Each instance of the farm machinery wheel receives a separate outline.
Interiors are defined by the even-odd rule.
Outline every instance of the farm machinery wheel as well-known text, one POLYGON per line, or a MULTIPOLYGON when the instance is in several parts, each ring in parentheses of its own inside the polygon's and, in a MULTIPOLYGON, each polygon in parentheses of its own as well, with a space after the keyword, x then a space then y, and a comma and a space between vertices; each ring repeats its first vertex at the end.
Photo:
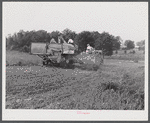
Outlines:
POLYGON ((68 60, 65 60, 61 62, 60 63, 60 67, 67 69, 74 69, 74 64, 73 60, 70 59, 66 59, 68 60))
POLYGON ((43 65, 48 65, 48 61, 45 57, 43 60, 43 65))
POLYGON ((43 61, 43 65, 48 65, 52 66, 59 67, 67 69, 74 69, 75 65, 74 66, 75 61, 73 57, 69 55, 62 55, 61 58, 61 60, 57 61, 59 59, 51 59, 47 57, 49 56, 46 56, 42 57, 43 61))
POLYGON ((67 65, 68 68, 70 69, 74 69, 75 65, 74 67, 74 63, 73 59, 70 59, 67 65))

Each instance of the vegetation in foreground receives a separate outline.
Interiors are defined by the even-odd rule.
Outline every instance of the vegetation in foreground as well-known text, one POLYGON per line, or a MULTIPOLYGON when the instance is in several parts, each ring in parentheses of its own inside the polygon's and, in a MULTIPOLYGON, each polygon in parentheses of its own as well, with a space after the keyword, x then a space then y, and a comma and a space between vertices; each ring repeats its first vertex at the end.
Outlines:
MULTIPOLYGON (((8 66, 6 70, 6 108, 9 109, 89 109, 122 110, 144 110, 144 63, 126 62, 119 60, 105 59, 105 64, 100 66, 97 71, 93 71, 81 70, 77 68, 73 70, 69 69, 53 68, 37 66, 33 66, 29 67, 25 66, 24 67, 16 66, 8 66)), ((14 59, 15 55, 17 63, 19 61, 20 55, 24 58, 23 61, 26 64, 34 62, 35 63, 40 63, 38 58, 32 60, 33 56, 26 57, 25 54, 21 54, 19 53, 14 55, 10 54, 10 58, 8 52, 7 57, 8 62, 13 61, 9 59, 14 59)))

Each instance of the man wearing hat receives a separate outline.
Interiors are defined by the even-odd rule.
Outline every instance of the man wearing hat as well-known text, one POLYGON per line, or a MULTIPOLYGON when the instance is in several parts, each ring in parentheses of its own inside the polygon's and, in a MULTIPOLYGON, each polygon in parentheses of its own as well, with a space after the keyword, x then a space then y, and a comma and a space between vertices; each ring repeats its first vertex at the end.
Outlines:
POLYGON ((69 38, 68 43, 74 45, 74 42, 71 38, 70 40, 69 38))
POLYGON ((87 43, 87 48, 86 52, 88 53, 92 53, 92 49, 94 49, 88 44, 87 43))

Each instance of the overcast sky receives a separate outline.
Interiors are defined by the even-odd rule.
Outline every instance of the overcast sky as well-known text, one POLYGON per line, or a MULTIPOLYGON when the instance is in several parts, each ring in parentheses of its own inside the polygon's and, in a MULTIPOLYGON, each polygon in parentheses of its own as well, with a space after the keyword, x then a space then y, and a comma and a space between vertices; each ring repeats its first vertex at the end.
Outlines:
POLYGON ((82 31, 98 31, 100 34, 104 31, 109 33, 115 36, 120 36, 124 41, 129 39, 135 41, 139 41, 147 38, 148 24, 148 2, 3 2, 3 30, 5 37, 9 34, 13 34, 22 30, 27 31, 36 30, 34 31, 40 30, 44 30, 48 32, 57 31, 55 30, 62 31, 67 28, 78 33, 82 31))

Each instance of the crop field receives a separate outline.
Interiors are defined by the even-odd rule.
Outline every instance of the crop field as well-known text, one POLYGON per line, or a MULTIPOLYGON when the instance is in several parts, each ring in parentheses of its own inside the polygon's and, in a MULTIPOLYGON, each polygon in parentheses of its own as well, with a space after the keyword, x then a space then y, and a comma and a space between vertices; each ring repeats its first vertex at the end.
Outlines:
POLYGON ((137 50, 136 49, 135 54, 130 53, 130 49, 129 51, 128 49, 126 54, 124 54, 124 50, 120 50, 119 52, 118 50, 118 54, 115 54, 115 51, 113 54, 115 55, 110 56, 112 57, 106 56, 105 57, 106 59, 110 59, 123 60, 137 61, 143 61, 145 56, 143 53, 143 51, 139 51, 137 50))
POLYGON ((125 54, 121 53, 115 54, 110 57, 106 57, 103 64, 99 65, 96 70, 94 69, 81 69, 79 66, 74 69, 65 69, 53 67, 45 66, 41 66, 41 61, 38 57, 24 53, 22 53, 15 51, 6 51, 6 59, 10 66, 6 66, 6 101, 5 105, 6 109, 70 109, 74 109, 107 110, 144 110, 144 67, 145 69, 144 60, 144 54, 140 51, 135 54, 125 54), (20 66, 19 61, 21 64, 20 66))

